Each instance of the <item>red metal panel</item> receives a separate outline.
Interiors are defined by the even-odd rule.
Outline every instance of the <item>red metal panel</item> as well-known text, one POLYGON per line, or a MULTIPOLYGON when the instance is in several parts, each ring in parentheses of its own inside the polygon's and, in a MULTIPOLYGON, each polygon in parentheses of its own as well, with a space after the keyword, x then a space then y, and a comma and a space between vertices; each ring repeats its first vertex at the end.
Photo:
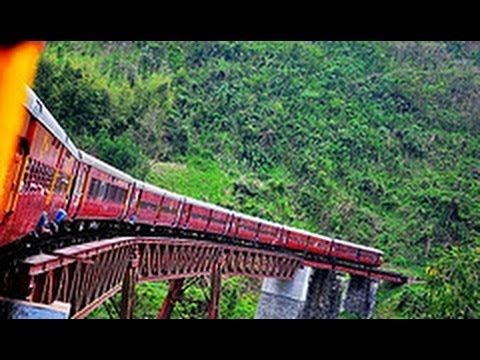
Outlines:
POLYGON ((155 194, 150 192, 146 190, 142 190, 139 200, 137 215, 137 222, 143 224, 154 225, 156 221, 158 213, 158 209, 161 199, 161 195, 155 194))
POLYGON ((250 220, 244 219, 245 218, 240 218, 238 222, 237 227, 236 237, 241 239, 253 241, 256 241, 257 236, 258 232, 258 224, 250 220))
POLYGON ((230 215, 227 213, 215 210, 213 210, 211 215, 211 219, 209 223, 206 231, 213 234, 224 234, 227 228, 230 219, 230 215))
POLYGON ((13 213, 6 216, 4 221, 0 226, 0 246, 3 246, 33 231, 43 211, 47 210, 46 207, 46 201, 51 189, 57 161, 61 148, 60 144, 38 121, 30 121, 27 133, 27 139, 30 145, 30 152, 15 211, 13 213))
POLYGON ((278 237, 281 229, 280 227, 275 227, 271 225, 267 224, 261 224, 260 229, 258 236, 259 242, 269 244, 273 244, 278 237))
POLYGON ((116 220, 121 218, 124 213, 125 207, 125 201, 128 194, 129 185, 126 181, 116 178, 91 166, 88 178, 86 193, 79 210, 77 216, 78 219, 96 219, 100 220, 104 219, 111 220, 116 220), (118 192, 123 192, 123 196, 121 197, 121 201, 105 200, 104 198, 108 184, 112 185, 119 188, 118 192))
POLYGON ((181 201, 166 195, 163 202, 161 211, 157 221, 157 226, 173 227, 176 223, 177 217, 177 213, 181 205, 181 201))
POLYGON ((310 253, 322 255, 328 255, 331 242, 326 239, 319 236, 314 236, 316 237, 312 237, 309 243, 308 250, 310 253))
POLYGON ((194 204, 194 205, 186 203, 185 210, 182 216, 181 225, 182 228, 191 230, 196 231, 204 231, 208 224, 210 220, 210 215, 211 211, 204 207, 194 204))
POLYGON ((308 236, 302 233, 294 232, 295 231, 290 231, 287 240, 287 247, 299 251, 303 251, 306 249, 307 245, 308 236))

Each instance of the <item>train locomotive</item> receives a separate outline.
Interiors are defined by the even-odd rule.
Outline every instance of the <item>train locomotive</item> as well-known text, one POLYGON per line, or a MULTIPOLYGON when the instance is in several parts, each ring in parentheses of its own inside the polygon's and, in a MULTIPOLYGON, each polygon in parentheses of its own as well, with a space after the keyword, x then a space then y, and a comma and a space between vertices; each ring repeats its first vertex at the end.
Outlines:
POLYGON ((24 132, 18 142, 18 148, 14 163, 9 171, 10 176, 4 186, 8 191, 7 200, 0 210, 0 248, 27 236, 37 236, 45 232, 53 232, 60 226, 80 231, 91 223, 105 226, 148 228, 153 234, 158 230, 167 230, 171 233, 200 235, 204 237, 244 242, 254 245, 275 247, 297 252, 333 258, 377 268, 382 264, 383 252, 375 249, 323 236, 281 224, 271 222, 177 194, 141 181, 77 148, 35 92, 27 87, 28 97, 25 107, 24 132))

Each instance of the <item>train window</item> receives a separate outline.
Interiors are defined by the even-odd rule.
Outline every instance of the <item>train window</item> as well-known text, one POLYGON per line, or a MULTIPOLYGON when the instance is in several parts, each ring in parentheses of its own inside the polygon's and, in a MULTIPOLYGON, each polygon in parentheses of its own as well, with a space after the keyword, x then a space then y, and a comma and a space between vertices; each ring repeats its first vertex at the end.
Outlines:
POLYGON ((108 184, 107 187, 107 198, 110 202, 111 201, 115 202, 115 195, 117 187, 111 184, 108 184))
POLYGON ((140 206, 140 208, 147 210, 156 211, 157 208, 155 203, 145 201, 141 201, 140 206))
POLYGON ((96 197, 98 197, 104 200, 112 202, 119 203, 124 201, 126 195, 126 191, 110 183, 100 182, 98 182, 98 187, 96 191, 96 197))
POLYGON ((81 174, 77 177, 75 187, 75 194, 80 194, 82 190, 83 185, 85 177, 85 172, 81 172, 81 174))
POLYGON ((274 231, 270 231, 267 227, 267 229, 265 229, 262 227, 261 233, 265 235, 275 236, 275 232, 274 231))
MULTIPOLYGON (((191 217, 194 219, 200 218, 198 219, 206 220, 207 218, 207 216, 203 214, 199 214, 194 212, 195 213, 192 213, 191 217)), ((213 217, 211 221, 214 221, 214 219, 213 217)))
POLYGON ((117 191, 118 187, 117 186, 109 184, 110 186, 109 196, 109 200, 113 202, 117 202, 116 193, 117 195, 118 189, 117 191))
POLYGON ((50 188, 53 178, 55 170, 52 166, 42 163, 35 159, 30 159, 28 163, 26 171, 24 178, 23 192, 37 193, 41 192, 45 194, 50 188))
POLYGON ((105 185, 105 190, 103 198, 107 200, 109 200, 110 194, 111 189, 110 191, 111 186, 110 184, 106 182, 105 185))
POLYGON ((240 227, 240 228, 254 232, 255 232, 258 230, 254 227, 250 226, 241 224, 240 227))
POLYGON ((117 187, 115 190, 115 201, 119 203, 123 202, 126 194, 126 191, 123 189, 117 187))
POLYGON ((33 191, 31 186, 33 174, 33 170, 35 166, 34 159, 33 161, 30 157, 27 161, 27 165, 23 184, 21 191, 22 192, 29 192, 33 191))
POLYGON ((116 202, 116 198, 117 188, 115 185, 109 184, 108 185, 108 200, 114 202, 116 202))
POLYGON ((171 209, 170 207, 165 205, 165 206, 162 207, 162 212, 167 213, 171 213, 171 209))
POLYGON ((106 190, 106 186, 105 182, 101 181, 103 182, 100 182, 100 185, 98 193, 96 197, 102 199, 104 199, 105 192, 106 190))
POLYGON ((112 184, 110 195, 111 201, 116 202, 118 202, 117 198, 118 196, 118 192, 119 188, 117 186, 113 185, 112 184))
POLYGON ((113 202, 119 202, 119 188, 116 186, 112 186, 112 190, 111 199, 113 202))
POLYGON ((125 201, 127 194, 127 190, 119 187, 115 187, 116 193, 116 198, 115 196, 114 202, 118 203, 122 203, 125 201))
POLYGON ((59 194, 67 193, 66 192, 69 184, 69 179, 67 175, 65 173, 61 172, 60 172, 57 178, 56 185, 55 183, 54 193, 59 194))
POLYGON ((98 193, 99 187, 99 183, 100 183, 97 179, 93 178, 92 177, 90 184, 88 193, 88 197, 94 199, 92 198, 96 198, 98 193))

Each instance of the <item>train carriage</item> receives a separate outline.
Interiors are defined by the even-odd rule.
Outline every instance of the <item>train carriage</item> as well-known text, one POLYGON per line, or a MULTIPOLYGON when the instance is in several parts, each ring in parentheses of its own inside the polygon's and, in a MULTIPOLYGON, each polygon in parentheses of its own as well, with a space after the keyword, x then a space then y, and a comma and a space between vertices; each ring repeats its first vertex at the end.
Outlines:
POLYGON ((130 220, 135 213, 135 222, 140 224, 153 225, 157 224, 157 219, 159 215, 159 211, 164 193, 161 189, 147 183, 136 181, 132 195, 132 200, 130 206, 129 215, 126 217, 130 220))
POLYGON ((359 249, 355 247, 349 246, 348 243, 345 243, 337 239, 335 239, 332 243, 331 250, 329 253, 330 256, 336 257, 349 261, 355 261, 357 260, 360 253, 359 249))
POLYGON ((178 235, 185 234, 176 230, 205 235, 224 236, 236 239, 288 248, 295 251, 307 252, 371 266, 381 266, 383 253, 378 250, 323 236, 232 211, 215 205, 185 197, 137 180, 127 174, 76 148, 66 134, 34 92, 28 88, 24 129, 19 144, 16 159, 7 181, 9 192, 2 206, 0 217, 0 246, 5 245, 34 231, 49 230, 48 224, 72 220, 82 224, 85 220, 98 221, 121 221, 140 224, 169 230, 178 235))
POLYGON ((203 232, 215 235, 224 235, 228 224, 230 213, 228 210, 205 202, 189 198, 187 198, 184 211, 181 222, 182 224, 182 228, 192 231, 203 232))
POLYGON ((332 239, 314 234, 313 234, 310 241, 309 240, 308 252, 312 252, 311 253, 325 256, 328 255, 330 250, 332 239))
POLYGON ((286 246, 291 249, 304 252, 308 251, 309 244, 312 237, 312 234, 306 231, 286 226, 288 232, 288 236, 286 240, 286 246))
POLYGON ((14 168, 11 172, 14 176, 10 190, 10 196, 0 228, 0 246, 5 245, 34 231, 38 234, 45 229, 45 226, 55 220, 60 210, 66 211, 62 219, 70 217, 66 210, 69 200, 69 192, 73 182, 74 174, 78 165, 79 151, 43 103, 31 89, 27 88, 26 119, 23 136, 19 141, 18 151, 14 168))
POLYGON ((180 220, 179 227, 184 230, 200 232, 200 231, 204 231, 208 224, 211 215, 211 211, 208 207, 208 204, 195 200, 191 198, 185 198, 184 203, 183 209, 180 220))
POLYGON ((282 230, 282 226, 278 224, 264 220, 261 220, 260 227, 258 235, 258 239, 260 243, 271 244, 275 244, 279 242, 280 234, 282 230))
POLYGON ((258 242, 258 236, 260 228, 260 224, 256 218, 240 213, 236 213, 236 217, 234 238, 237 238, 245 240, 254 242, 258 242))
POLYGON ((178 225, 180 216, 184 201, 184 197, 169 191, 162 189, 162 196, 161 201, 159 207, 159 211, 156 222, 156 226, 163 228, 176 228, 178 225))
POLYGON ((209 205, 211 209, 211 215, 209 223, 206 229, 209 233, 220 235, 225 235, 228 230, 231 220, 232 216, 232 212, 224 208, 217 206, 213 205, 209 205))
POLYGON ((359 253, 356 261, 362 263, 374 266, 379 266, 381 265, 383 261, 383 257, 384 253, 381 251, 373 248, 360 245, 356 244, 349 244, 352 246, 356 247, 359 251, 359 253))
POLYGON ((127 174, 84 152, 81 152, 81 162, 87 166, 82 169, 85 171, 84 182, 84 190, 76 214, 76 219, 89 220, 112 220, 116 221, 121 220, 126 216, 129 196, 133 186, 133 178, 127 174))

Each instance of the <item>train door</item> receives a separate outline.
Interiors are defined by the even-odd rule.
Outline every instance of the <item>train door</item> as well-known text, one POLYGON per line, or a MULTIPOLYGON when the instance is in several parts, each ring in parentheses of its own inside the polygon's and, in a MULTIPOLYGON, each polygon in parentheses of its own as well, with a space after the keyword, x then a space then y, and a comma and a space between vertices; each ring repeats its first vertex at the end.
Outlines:
POLYGON ((77 169, 75 177, 75 182, 73 186, 73 190, 71 193, 69 202, 67 206, 67 212, 72 214, 72 218, 75 218, 79 212, 81 207, 85 200, 86 196, 88 182, 90 171, 90 166, 86 165, 82 163, 78 162, 77 169))
POLYGON ((137 204, 139 199, 139 192, 140 190, 135 182, 134 182, 130 184, 129 189, 127 193, 124 206, 125 208, 123 216, 124 219, 130 220, 135 213, 137 208, 137 204))
POLYGON ((164 206, 165 200, 166 195, 164 193, 161 197, 158 208, 157 215, 155 219, 154 225, 158 225, 161 217, 164 210, 164 206))
POLYGON ((181 219, 183 214, 186 203, 186 198, 181 199, 183 200, 178 201, 178 204, 174 221, 172 226, 175 228, 178 228, 180 224, 181 219))
POLYGON ((185 199, 185 203, 183 205, 183 212, 182 210, 179 216, 179 226, 183 229, 188 229, 189 222, 190 218, 190 214, 192 210, 192 205, 191 203, 187 203, 185 199))
POLYGON ((143 193, 143 189, 136 188, 131 206, 131 208, 134 210, 129 218, 129 222, 135 223, 137 220, 140 209, 141 201, 143 193))
POLYGON ((23 184, 23 180, 28 162, 29 154, 29 147, 27 139, 21 138, 19 142, 18 148, 12 169, 9 173, 12 179, 6 182, 12 184, 7 188, 8 194, 6 204, 4 209, 0 214, 0 225, 3 221, 4 217, 9 215, 14 212, 21 192, 22 192, 24 183, 23 184))
POLYGON ((58 142, 57 146, 61 146, 61 150, 55 171, 49 195, 46 202, 47 208, 52 219, 56 216, 57 211, 61 209, 67 213, 65 215, 71 216, 68 212, 67 208, 71 194, 71 190, 74 180, 75 166, 77 162, 73 155, 62 145, 58 142))

